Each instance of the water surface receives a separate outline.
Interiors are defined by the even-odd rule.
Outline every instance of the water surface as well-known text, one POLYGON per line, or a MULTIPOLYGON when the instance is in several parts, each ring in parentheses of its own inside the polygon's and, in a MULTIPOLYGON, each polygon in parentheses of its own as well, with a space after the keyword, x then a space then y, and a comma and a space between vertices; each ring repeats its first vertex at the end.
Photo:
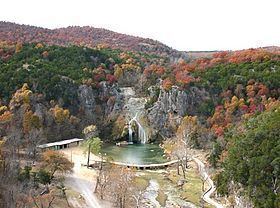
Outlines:
POLYGON ((124 146, 109 145, 105 145, 102 149, 102 153, 106 153, 107 157, 112 157, 114 161, 123 162, 131 164, 152 164, 163 163, 169 161, 164 157, 164 153, 162 149, 158 145, 152 144, 133 144, 124 146))

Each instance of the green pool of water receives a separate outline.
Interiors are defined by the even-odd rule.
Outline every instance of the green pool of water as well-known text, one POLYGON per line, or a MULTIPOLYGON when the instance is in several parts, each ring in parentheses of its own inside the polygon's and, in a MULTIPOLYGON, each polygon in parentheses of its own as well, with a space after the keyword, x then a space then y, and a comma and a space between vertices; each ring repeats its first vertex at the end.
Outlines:
POLYGON ((105 145, 102 149, 102 154, 106 153, 106 157, 111 157, 114 161, 123 162, 131 164, 152 164, 163 163, 169 161, 164 157, 164 153, 162 149, 158 145, 152 144, 132 144, 124 146, 109 145, 105 145))

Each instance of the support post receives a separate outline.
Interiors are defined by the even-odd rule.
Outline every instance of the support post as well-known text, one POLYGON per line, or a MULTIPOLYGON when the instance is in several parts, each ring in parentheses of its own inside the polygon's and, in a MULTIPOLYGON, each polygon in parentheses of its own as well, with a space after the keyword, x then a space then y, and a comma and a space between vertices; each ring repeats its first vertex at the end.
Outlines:
POLYGON ((89 168, 90 158, 90 153, 91 145, 89 144, 88 154, 87 167, 88 168, 89 168))

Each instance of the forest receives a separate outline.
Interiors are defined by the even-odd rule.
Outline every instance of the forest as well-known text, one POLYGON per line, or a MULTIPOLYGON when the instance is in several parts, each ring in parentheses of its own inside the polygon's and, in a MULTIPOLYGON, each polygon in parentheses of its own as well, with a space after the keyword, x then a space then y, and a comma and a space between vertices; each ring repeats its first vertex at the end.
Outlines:
MULTIPOLYGON (((280 207, 279 189, 280 185, 280 113, 280 50, 271 50, 264 48, 217 52, 210 57, 193 59, 180 57, 175 63, 170 55, 162 55, 162 45, 158 53, 138 49, 135 44, 136 39, 131 40, 131 46, 117 48, 115 44, 104 41, 104 44, 90 44, 90 38, 85 38, 79 28, 66 28, 76 40, 66 41, 66 33, 61 29, 50 31, 40 28, 32 27, 28 28, 38 34, 48 34, 46 38, 30 40, 29 36, 6 38, 13 31, 12 27, 27 28, 0 22, 5 26, 0 32, 0 181, 0 199, 4 205, 11 202, 7 194, 15 191, 15 187, 20 184, 21 189, 50 184, 55 180, 55 173, 71 172, 73 164, 62 156, 52 151, 44 153, 40 159, 42 166, 35 170, 29 167, 12 166, 13 162, 19 160, 20 150, 24 149, 35 162, 38 154, 36 148, 39 144, 84 136, 82 130, 93 123, 100 129, 100 142, 120 142, 129 135, 128 125, 119 106, 124 105, 125 98, 121 93, 121 89, 133 86, 137 95, 146 98, 145 111, 146 118, 159 106, 169 109, 171 104, 161 100, 174 94, 176 98, 184 94, 196 100, 199 104, 191 104, 191 110, 185 111, 187 107, 184 102, 181 109, 157 112, 157 116, 166 118, 164 126, 169 129, 169 138, 165 141, 164 129, 158 128, 153 135, 154 141, 160 143, 180 162, 178 166, 184 171, 185 147, 207 151, 207 166, 212 172, 219 197, 229 198, 237 194, 243 196, 256 208, 272 208, 280 207), (178 122, 173 123, 172 118, 176 118, 178 122), (58 39, 64 44, 57 44, 58 39), (53 42, 45 41, 50 38, 53 42), (200 101, 200 97, 206 100, 200 101)), ((26 193, 13 193, 13 207, 25 207, 19 203, 22 199, 27 200, 26 204, 43 202, 42 195, 26 193)), ((115 170, 113 166, 108 172, 100 172, 103 181, 110 176, 117 178, 115 170)), ((132 183, 129 178, 119 178, 121 182, 132 183)), ((146 119, 143 123, 147 126, 153 121, 146 119)), ((83 31, 92 31, 92 28, 84 27, 83 31)), ((135 177, 132 172, 127 172, 128 177, 135 177)), ((123 200, 120 207, 125 207, 123 200)), ((101 30, 102 34, 108 32, 101 30)), ((63 192, 63 186, 59 189, 63 192)), ((48 197, 49 202, 53 199, 48 197)))

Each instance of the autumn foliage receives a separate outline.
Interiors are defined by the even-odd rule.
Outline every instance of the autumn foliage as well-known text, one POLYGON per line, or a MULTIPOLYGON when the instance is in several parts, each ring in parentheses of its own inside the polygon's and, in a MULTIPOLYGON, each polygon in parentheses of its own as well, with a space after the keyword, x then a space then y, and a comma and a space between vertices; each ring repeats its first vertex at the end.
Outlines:
POLYGON ((50 172, 51 177, 54 177, 54 174, 57 172, 64 173, 71 172, 73 167, 73 163, 68 160, 63 154, 56 151, 50 150, 48 150, 44 152, 42 156, 42 163, 43 161, 42 167, 43 167, 50 172))
POLYGON ((173 84, 171 80, 168 78, 167 78, 163 80, 162 85, 163 89, 167 91, 171 90, 173 84))
POLYGON ((272 97, 268 97, 271 95, 268 87, 261 83, 256 82, 253 80, 249 80, 248 85, 242 89, 243 93, 241 93, 238 89, 233 92, 229 90, 221 94, 224 100, 223 105, 216 106, 213 116, 208 119, 208 122, 212 129, 216 134, 218 136, 222 136, 225 130, 241 119, 245 119, 255 114, 255 113, 270 109, 273 106, 277 105, 279 101, 272 97))
POLYGON ((66 121, 69 120, 70 116, 70 114, 69 110, 65 109, 62 108, 57 105, 55 107, 50 109, 50 111, 52 114, 54 118, 57 123, 61 123, 66 121))
POLYGON ((0 32, 0 40, 4 40, 9 42, 18 43, 16 42, 25 43, 43 43, 49 45, 58 45, 62 46, 73 45, 91 47, 91 48, 96 47, 99 49, 103 49, 108 47, 115 48, 128 51, 145 51, 152 54, 162 55, 171 54, 176 54, 180 55, 178 52, 159 42, 154 40, 131 36, 114 32, 105 29, 99 28, 95 28, 87 26, 83 27, 73 26, 65 28, 61 28, 52 30, 43 28, 25 25, 20 25, 12 23, 6 22, 0 22, 1 31, 0 32))

